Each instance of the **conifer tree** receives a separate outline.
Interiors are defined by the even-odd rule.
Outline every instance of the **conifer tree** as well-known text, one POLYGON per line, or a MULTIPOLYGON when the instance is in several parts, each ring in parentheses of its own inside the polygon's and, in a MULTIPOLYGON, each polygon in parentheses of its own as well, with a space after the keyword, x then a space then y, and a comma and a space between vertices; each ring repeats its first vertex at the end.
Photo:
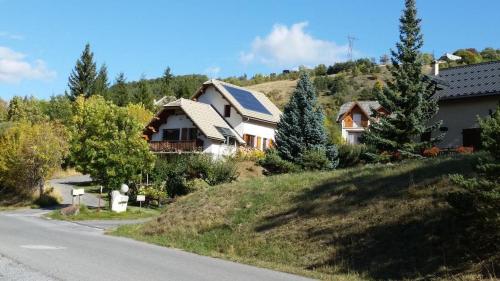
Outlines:
POLYGON ((137 93, 135 94, 134 98, 134 102, 140 104, 141 104, 147 109, 152 111, 154 109, 153 100, 153 95, 150 88, 147 83, 147 81, 143 78, 142 77, 138 84, 139 88, 137 93))
POLYGON ((405 0, 405 9, 400 19, 400 41, 396 45, 396 50, 391 50, 392 58, 391 73, 394 81, 389 81, 387 87, 375 92, 376 98, 383 108, 387 110, 389 114, 376 113, 373 117, 379 119, 371 123, 370 130, 363 135, 363 142, 373 145, 380 151, 386 151, 394 154, 398 152, 405 156, 415 156, 421 149, 439 141, 442 135, 426 140, 420 137, 424 134, 429 134, 440 126, 440 122, 429 125, 429 121, 438 111, 437 99, 433 97, 437 86, 422 73, 423 62, 420 50, 423 44, 423 37, 420 30, 420 20, 417 16, 415 0, 405 0))
POLYGON ((68 84, 70 91, 68 97, 73 101, 80 96, 87 98, 94 94, 94 86, 97 74, 96 73, 96 65, 93 59, 93 53, 90 48, 90 45, 87 43, 84 50, 79 58, 76 63, 75 67, 70 75, 69 79, 68 84))
POLYGON ((126 84, 126 80, 125 76, 123 72, 120 72, 116 78, 114 87, 111 95, 111 99, 116 105, 121 106, 125 106, 129 104, 130 100, 128 89, 126 84))
POLYGON ((314 88, 308 74, 304 72, 301 75, 295 90, 289 102, 285 107, 283 114, 280 121, 277 126, 276 137, 276 144, 279 154, 283 159, 297 163, 300 163, 303 153, 307 150, 313 148, 321 148, 326 149, 327 140, 327 136, 323 125, 324 121, 324 116, 321 110, 317 104, 317 100, 314 88))
POLYGON ((102 64, 100 68, 95 81, 95 93, 96 95, 100 95, 108 99, 108 92, 109 86, 107 68, 106 64, 102 64))

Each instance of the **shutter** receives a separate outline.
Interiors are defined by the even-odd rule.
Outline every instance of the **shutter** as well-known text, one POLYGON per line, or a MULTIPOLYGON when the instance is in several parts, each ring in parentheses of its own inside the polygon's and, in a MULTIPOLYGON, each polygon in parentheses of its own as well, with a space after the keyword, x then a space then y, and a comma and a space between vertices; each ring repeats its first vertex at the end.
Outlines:
POLYGON ((256 148, 260 150, 262 149, 261 144, 261 137, 257 137, 257 144, 256 148))
POLYGON ((184 140, 188 140, 188 128, 182 128, 181 140, 186 141, 184 140))

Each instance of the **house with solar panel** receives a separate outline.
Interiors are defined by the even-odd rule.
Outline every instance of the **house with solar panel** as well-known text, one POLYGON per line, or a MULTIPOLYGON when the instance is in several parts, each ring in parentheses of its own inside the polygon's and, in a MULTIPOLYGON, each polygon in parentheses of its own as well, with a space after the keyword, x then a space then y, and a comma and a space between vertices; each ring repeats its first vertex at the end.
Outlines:
POLYGON ((259 150, 265 150, 273 146, 276 126, 280 119, 281 111, 262 93, 250 90, 217 80, 213 79, 204 83, 191 99, 179 99, 165 104, 162 108, 153 118, 145 128, 144 135, 150 145, 151 150, 156 153, 181 153, 202 152, 216 156, 233 155, 242 146, 259 150))

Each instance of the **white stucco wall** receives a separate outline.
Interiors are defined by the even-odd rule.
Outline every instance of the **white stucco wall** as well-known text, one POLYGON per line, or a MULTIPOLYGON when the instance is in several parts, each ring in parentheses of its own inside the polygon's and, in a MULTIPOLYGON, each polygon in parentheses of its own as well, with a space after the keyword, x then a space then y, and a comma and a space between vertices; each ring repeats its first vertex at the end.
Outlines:
POLYGON ((159 127, 158 132, 154 133, 151 138, 152 141, 162 141, 162 136, 164 128, 165 129, 171 129, 190 128, 194 128, 196 127, 186 115, 172 115, 167 118, 167 122, 163 124, 159 127))
POLYGON ((447 127, 448 129, 443 140, 439 145, 441 147, 457 147, 463 145, 462 129, 478 128, 477 116, 483 117, 487 116, 490 112, 494 112, 500 100, 500 96, 491 96, 489 97, 463 98, 464 99, 449 100, 443 101, 439 103, 439 111, 433 119, 433 121, 439 120, 443 120, 442 127, 447 127))

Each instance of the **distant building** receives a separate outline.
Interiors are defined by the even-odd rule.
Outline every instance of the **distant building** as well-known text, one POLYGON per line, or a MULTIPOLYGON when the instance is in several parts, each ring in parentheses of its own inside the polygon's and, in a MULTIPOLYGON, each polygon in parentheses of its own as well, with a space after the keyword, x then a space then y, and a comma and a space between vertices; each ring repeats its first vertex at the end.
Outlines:
POLYGON ((281 112, 264 94, 250 90, 217 80, 213 79, 205 82, 202 86, 194 95, 191 100, 181 99, 165 104, 144 129, 144 135, 150 145, 151 150, 158 153, 202 152, 216 156, 231 155, 235 153, 238 147, 243 146, 260 150, 264 150, 273 146, 276 126, 280 119, 281 112))
POLYGON ((351 102, 348 102, 342 105, 339 110, 336 121, 341 125, 342 137, 347 143, 352 144, 359 144, 359 138, 364 131, 369 127, 370 123, 370 116, 372 115, 373 111, 386 112, 380 105, 377 101, 355 101, 351 102))

